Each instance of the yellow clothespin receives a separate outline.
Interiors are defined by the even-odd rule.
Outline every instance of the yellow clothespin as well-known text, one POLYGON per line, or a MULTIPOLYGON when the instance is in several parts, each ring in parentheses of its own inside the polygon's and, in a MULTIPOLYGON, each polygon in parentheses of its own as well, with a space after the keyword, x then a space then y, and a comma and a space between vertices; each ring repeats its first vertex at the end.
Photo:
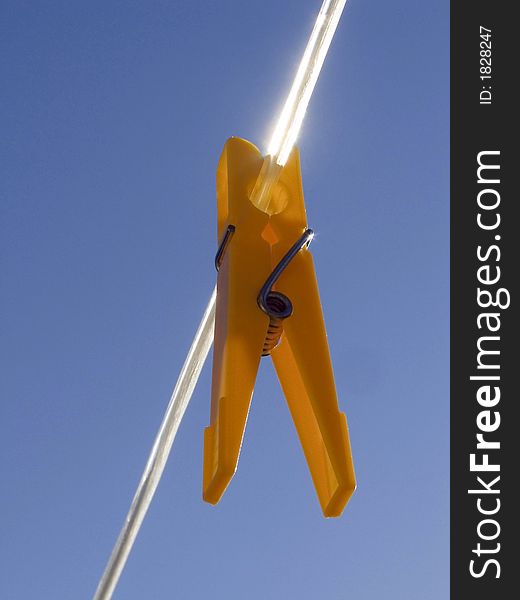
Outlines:
POLYGON ((273 189, 268 207, 261 210, 250 200, 264 161, 260 152, 253 144, 238 138, 231 138, 226 143, 218 165, 217 174, 218 237, 220 244, 215 260, 218 271, 210 426, 205 429, 204 446, 203 498, 213 504, 219 501, 236 470, 246 422, 261 356, 271 356, 299 436, 324 515, 328 517, 339 516, 356 487, 346 417, 339 410, 322 311, 312 257, 308 249, 313 233, 308 229, 302 189, 298 151, 294 148, 273 189))

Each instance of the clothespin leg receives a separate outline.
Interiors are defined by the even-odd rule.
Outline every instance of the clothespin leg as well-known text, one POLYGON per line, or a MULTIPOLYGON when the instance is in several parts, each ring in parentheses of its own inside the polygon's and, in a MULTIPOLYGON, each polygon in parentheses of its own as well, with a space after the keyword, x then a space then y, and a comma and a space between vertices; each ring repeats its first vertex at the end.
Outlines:
POLYGON ((255 274, 241 253, 252 251, 258 257, 264 256, 264 263, 268 263, 268 248, 258 235, 257 242, 253 238, 249 243, 257 246, 248 248, 247 233, 238 229, 219 273, 217 297, 215 337, 214 341, 212 394, 210 426, 205 429, 204 446, 203 499, 214 504, 219 501, 236 470, 243 437, 269 319, 255 304, 259 285, 255 274), (229 276, 232 268, 233 277, 229 276))
POLYGON ((302 250, 280 278, 278 288, 290 297, 294 308, 293 315, 284 321, 284 331, 281 342, 271 355, 299 436, 323 512, 326 517, 339 516, 355 489, 356 484, 347 424, 345 415, 339 411, 331 362, 312 257, 309 251, 302 250), (305 280, 305 286, 300 285, 305 280))

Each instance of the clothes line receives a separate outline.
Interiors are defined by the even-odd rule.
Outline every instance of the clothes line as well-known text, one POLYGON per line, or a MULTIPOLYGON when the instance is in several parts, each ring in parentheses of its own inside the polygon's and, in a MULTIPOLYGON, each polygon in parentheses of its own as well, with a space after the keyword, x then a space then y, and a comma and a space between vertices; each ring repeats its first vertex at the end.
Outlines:
MULTIPOLYGON (((92 600, 110 600, 115 589, 161 478, 177 432, 190 400, 213 341, 215 317, 216 293, 215 287, 208 303, 178 378, 128 513, 92 600)), ((313 91, 347 0, 324 0, 290 90, 269 144, 266 160, 251 195, 251 199, 260 209, 268 206, 271 192, 298 136, 313 91)))

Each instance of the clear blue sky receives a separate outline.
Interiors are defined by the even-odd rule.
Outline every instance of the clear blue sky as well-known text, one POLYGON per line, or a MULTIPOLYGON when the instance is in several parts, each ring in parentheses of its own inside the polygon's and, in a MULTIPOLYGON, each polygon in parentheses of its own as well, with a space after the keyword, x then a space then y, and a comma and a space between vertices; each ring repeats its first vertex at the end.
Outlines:
MULTIPOLYGON (((2 358, 1 396, 0 597, 4 600, 73 600, 91 597, 122 523, 178 373, 215 280, 213 261, 216 244, 215 168, 223 144, 231 134, 246 137, 264 149, 320 6, 320 0, 269 0, 264 2, 72 1, 33 2, 4 0, 1 7, 1 147, 2 358)), ((448 597, 448 380, 449 290, 448 205, 449 125, 448 2, 349 0, 310 106, 299 143, 309 223, 318 232, 313 246, 341 407, 347 413, 359 487, 340 520, 323 519, 287 407, 270 361, 262 362, 237 474, 220 504, 214 508, 201 500, 203 429, 209 422, 210 368, 207 364, 181 427, 166 472, 114 598, 123 600, 226 599, 436 600, 448 597)))

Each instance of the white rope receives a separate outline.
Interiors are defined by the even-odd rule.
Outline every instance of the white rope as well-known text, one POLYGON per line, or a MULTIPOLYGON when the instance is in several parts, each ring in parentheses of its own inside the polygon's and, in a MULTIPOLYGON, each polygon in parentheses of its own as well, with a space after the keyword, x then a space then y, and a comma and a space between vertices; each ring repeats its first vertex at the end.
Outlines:
MULTIPOLYGON (((176 434, 189 402, 213 341, 215 316, 216 293, 214 289, 177 381, 127 516, 95 593, 94 600, 110 600, 161 478, 176 434)), ((268 151, 271 159, 261 174, 264 182, 269 181, 269 185, 255 186, 258 195, 256 202, 258 206, 267 205, 269 201, 269 193, 297 138, 311 96, 345 4, 346 0, 325 0, 322 6, 292 86, 276 127, 268 151)))
POLYGON ((286 162, 298 136, 309 102, 331 43, 345 5, 347 0, 325 0, 321 8, 286 101, 272 136, 268 149, 268 154, 276 159, 277 164, 283 166, 286 162))
POLYGON ((174 440, 212 343, 215 318, 216 292, 215 288, 196 333, 174 389, 130 508, 95 594, 94 600, 110 600, 153 497, 162 475, 174 440))

